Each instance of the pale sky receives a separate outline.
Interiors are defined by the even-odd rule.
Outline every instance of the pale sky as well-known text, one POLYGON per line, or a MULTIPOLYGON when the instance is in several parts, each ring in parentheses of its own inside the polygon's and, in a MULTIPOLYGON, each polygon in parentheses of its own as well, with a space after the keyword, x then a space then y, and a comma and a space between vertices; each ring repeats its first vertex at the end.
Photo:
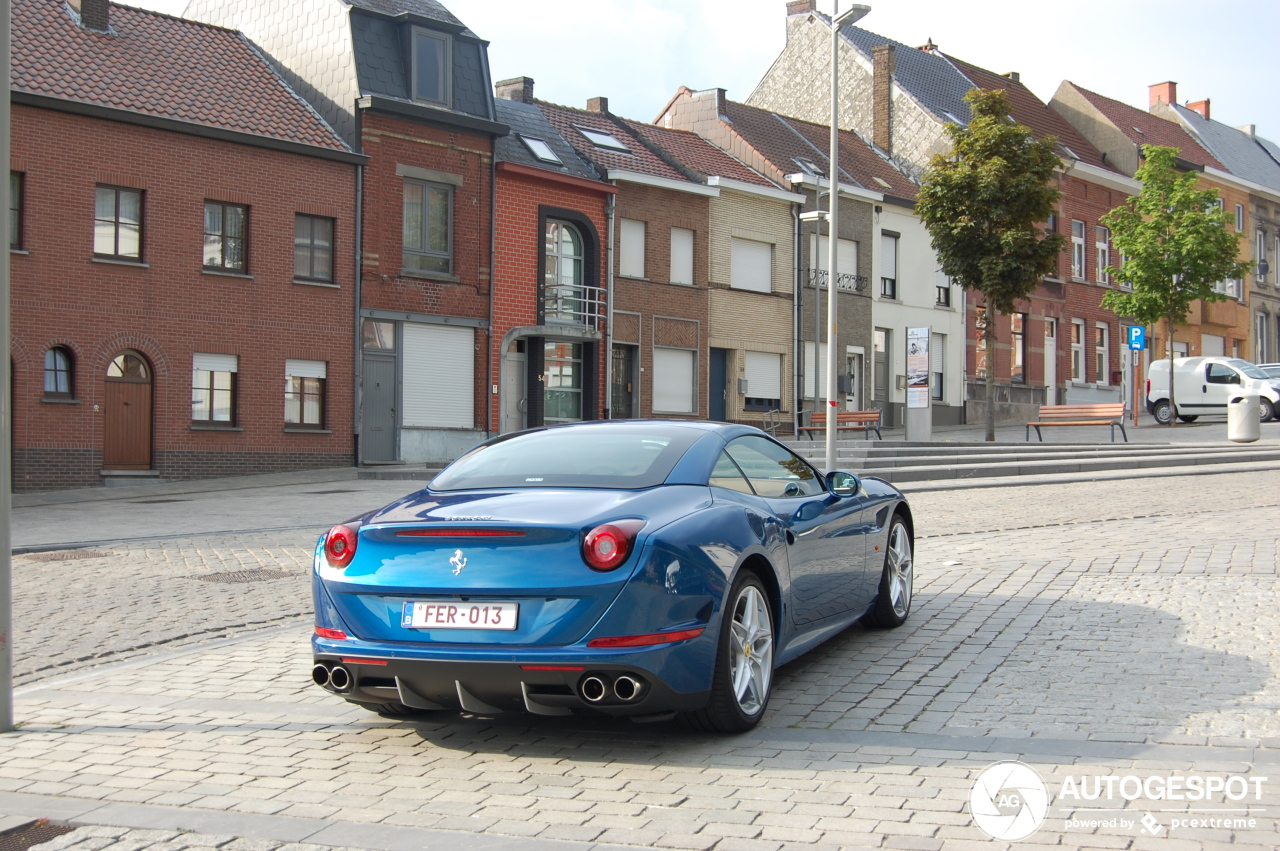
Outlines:
MULTIPOLYGON (((1019 71, 1025 84, 1047 102, 1063 79, 1145 109, 1148 84, 1176 80, 1180 102, 1211 98, 1213 118, 1231 125, 1256 124, 1259 134, 1280 142, 1280 76, 1274 41, 1280 32, 1280 1, 1244 0, 1214 4, 1184 0, 1080 0, 1067 4, 1032 3, 1028 0, 870 0, 871 11, 858 25, 913 47, 931 38, 944 52, 997 73, 1019 71)), ((611 112, 650 122, 681 84, 697 89, 724 87, 732 99, 745 100, 781 49, 785 39, 785 0, 442 0, 452 12, 488 42, 493 79, 533 76, 538 98, 578 107, 597 94, 609 97, 611 112)), ((133 0, 138 5, 180 15, 187 0, 133 0)), ((834 0, 819 0, 819 8, 830 13, 834 0)))

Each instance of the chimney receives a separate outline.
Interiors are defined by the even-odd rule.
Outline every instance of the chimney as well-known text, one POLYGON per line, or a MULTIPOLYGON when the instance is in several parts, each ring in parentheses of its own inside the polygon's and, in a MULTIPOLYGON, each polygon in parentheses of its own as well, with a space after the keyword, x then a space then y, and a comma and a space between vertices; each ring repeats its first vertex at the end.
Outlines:
POLYGON ((1187 103, 1187 108, 1199 114, 1206 120, 1210 120, 1210 99, 1203 99, 1205 100, 1187 103))
POLYGON ((68 0, 68 4, 79 14, 82 27, 91 30, 105 32, 109 31, 109 0, 68 0))
POLYGON ((1149 86, 1149 108, 1154 108, 1157 104, 1162 103, 1172 105, 1177 103, 1176 92, 1177 83, 1171 81, 1149 86))
POLYGON ((494 84, 497 98, 530 104, 534 102, 534 79, 523 76, 500 81, 494 84))
POLYGON ((608 97, 593 97, 588 99, 586 108, 589 112, 605 114, 609 113, 609 108, 608 97))
POLYGON ((895 65, 895 54, 893 44, 877 45, 873 50, 873 143, 887 154, 892 154, 892 83, 895 65))
POLYGON ((1247 135, 1252 140, 1256 140, 1256 124, 1246 124, 1235 128, 1247 135))
POLYGON ((923 52, 930 53, 934 53, 938 51, 938 47, 929 36, 925 45, 920 46, 918 49, 923 52))
POLYGON ((1020 73, 1015 71, 1006 73, 1005 76, 1014 83, 1020 83, 1020 73))
POLYGON ((787 14, 788 17, 810 14, 817 11, 817 5, 816 0, 791 0, 786 4, 787 14))

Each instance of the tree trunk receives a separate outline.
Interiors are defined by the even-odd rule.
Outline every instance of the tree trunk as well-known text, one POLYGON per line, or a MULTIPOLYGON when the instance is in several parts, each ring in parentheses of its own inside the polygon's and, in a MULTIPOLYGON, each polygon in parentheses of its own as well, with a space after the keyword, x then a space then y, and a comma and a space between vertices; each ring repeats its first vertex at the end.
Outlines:
POLYGON ((986 412, 986 429, 985 442, 995 442, 995 413, 996 407, 994 374, 995 356, 995 332, 997 312, 988 304, 985 325, 983 330, 987 359, 987 365, 985 377, 985 393, 987 401, 986 412))
POLYGON ((1169 372, 1170 384, 1170 398, 1171 414, 1168 426, 1173 429, 1178 418, 1176 400, 1174 358, 1174 317, 1171 310, 1167 318, 1168 330, 1168 336, 1167 349, 1170 362, 1169 372))

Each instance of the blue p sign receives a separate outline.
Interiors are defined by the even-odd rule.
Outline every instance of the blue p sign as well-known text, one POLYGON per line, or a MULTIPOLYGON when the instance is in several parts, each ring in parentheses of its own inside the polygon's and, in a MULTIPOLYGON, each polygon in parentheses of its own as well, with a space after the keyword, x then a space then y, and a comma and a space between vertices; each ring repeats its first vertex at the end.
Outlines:
POLYGON ((1128 347, 1132 350, 1141 350, 1145 348, 1145 328, 1142 326, 1132 326, 1128 328, 1128 347))

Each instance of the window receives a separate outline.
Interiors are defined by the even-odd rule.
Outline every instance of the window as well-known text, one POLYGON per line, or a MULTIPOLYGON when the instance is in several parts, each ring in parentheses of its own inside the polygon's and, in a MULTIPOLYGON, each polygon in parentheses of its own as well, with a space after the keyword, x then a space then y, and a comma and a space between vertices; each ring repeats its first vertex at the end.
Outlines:
POLYGON ((565 323, 586 323, 588 310, 583 287, 583 241, 577 229, 566 223, 548 220, 546 228, 544 292, 544 313, 547 321, 565 323))
POLYGON ((449 83, 451 63, 449 39, 444 35, 415 28, 413 32, 413 96, 415 100, 424 101, 448 105, 449 101, 450 87, 449 83))
POLYGON ((1018 313, 1010 315, 1011 327, 1011 368, 1010 378, 1012 384, 1026 384, 1026 345, 1025 330, 1027 322, 1027 314, 1018 313))
POLYGON ((1240 278, 1232 278, 1225 282, 1225 292, 1232 297, 1238 299, 1243 299, 1243 280, 1240 278))
POLYGON ((898 299, 897 281, 898 273, 898 236, 882 233, 882 260, 881 264, 882 278, 881 298, 898 299))
MULTIPOLYGON (((1267 355, 1268 350, 1267 343, 1268 322, 1265 314, 1260 313, 1256 315, 1256 326, 1254 360, 1255 363, 1264 363, 1268 362, 1267 355)), ((47 391, 47 379, 46 381, 46 393, 47 391)))
POLYGON ((1072 380, 1081 383, 1086 382, 1084 352, 1084 339, 1085 335, 1084 320, 1074 319, 1071 322, 1071 348, 1072 380))
MULTIPOLYGON (((1259 264, 1265 262, 1267 259, 1266 242, 1267 243, 1265 231, 1259 230, 1256 235, 1255 259, 1259 264)), ((1261 283, 1266 281, 1266 274, 1262 273, 1261 270, 1255 270, 1256 280, 1261 283)))
POLYGON ((688 229, 673 227, 671 233, 670 282, 674 284, 694 285, 694 231, 688 229))
POLYGON ((608 132, 578 127, 579 132, 595 146, 601 148, 621 152, 629 153, 629 148, 615 137, 608 132))
POLYGON ((942 307, 951 307, 951 281, 940 268, 936 272, 935 276, 936 282, 936 305, 942 307))
MULTIPOLYGON (((855 240, 837 239, 837 270, 836 287, 841 288, 841 276, 857 276, 857 260, 858 244, 855 240)), ((823 272, 818 287, 825 287, 830 264, 829 239, 825 236, 811 235, 810 242, 811 259, 810 264, 812 268, 823 272)))
POLYGON ((804 394, 805 398, 826 399, 826 372, 827 346, 825 342, 820 344, 818 348, 818 360, 814 361, 814 342, 810 341, 804 343, 804 394))
POLYGON ((536 158, 540 161, 552 164, 562 164, 562 160, 543 139, 516 134, 536 158))
POLYGON ((582 345, 566 342, 545 342, 544 362, 545 395, 544 400, 544 420, 546 424, 582 421, 583 416, 582 399, 582 345))
POLYGON ((1235 204, 1235 227, 1237 232, 1242 232, 1244 229, 1245 218, 1243 205, 1239 204, 1235 204))
POLYGON ((944 397, 944 375, 946 335, 932 333, 930 342, 931 380, 931 396, 936 401, 942 401, 944 397))
POLYGON ((446 185, 433 184, 407 179, 404 184, 403 223, 403 267, 410 271, 450 274, 451 270, 451 230, 452 188, 446 185))
POLYGON ((694 401, 696 384, 695 371, 695 351, 655 347, 653 351, 653 408, 655 412, 694 414, 697 409, 694 401))
POLYGON ((192 422, 198 424, 213 424, 234 425, 236 418, 236 379, 238 368, 238 355, 207 354, 193 354, 192 403, 192 422))
MULTIPOLYGON (((1133 285, 1131 281, 1122 280, 1118 282, 1119 289, 1132 290, 1133 285)), ((1128 256, 1122 253, 1120 256, 1120 263, 1119 267, 1122 271, 1129 260, 1128 256)))
POLYGON ((10 192, 9 207, 10 217, 9 226, 10 250, 21 250, 23 242, 23 190, 24 174, 17 172, 11 172, 10 179, 10 192))
POLYGON ((363 319, 362 324, 362 346, 368 349, 395 350, 395 323, 370 319, 363 319))
POLYGON ((645 278, 645 222, 624 218, 619 220, 619 274, 624 277, 645 278))
POLYGON ((874 401, 881 403, 880 407, 884 409, 888 405, 890 390, 890 377, 892 373, 892 329, 876 328, 873 331, 873 385, 874 401))
POLYGON ((990 363, 989 355, 985 333, 987 324, 987 312, 985 306, 976 306, 975 311, 975 368, 974 373, 976 377, 985 377, 990 363))
POLYGON ((1111 282, 1110 275, 1105 271, 1110 264, 1109 229, 1102 226, 1096 226, 1095 231, 1096 257, 1096 266, 1095 275, 1097 282, 1107 284, 1111 282))
POLYGON ((306 280, 325 282, 333 282, 333 254, 334 220, 329 218, 298 214, 295 218, 295 278, 306 280))
POLYGON ((746 410, 777 410, 781 408, 782 382, 782 354, 748 351, 745 354, 744 370, 747 383, 745 406, 746 410))
POLYGON ((1106 385, 1110 383, 1109 355, 1109 327, 1104 323, 1095 323, 1095 381, 1100 385, 1106 385))
POLYGON ((732 288, 768 293, 772 291, 773 244, 738 238, 731 238, 731 273, 730 284, 732 288))
POLYGON ((242 205, 206 201, 204 209, 204 268, 243 273, 247 271, 247 220, 248 208, 242 205))
POLYGON ((141 256, 142 205, 142 193, 138 190, 107 186, 97 186, 95 197, 94 255, 101 257, 140 260, 141 256))
POLYGON ((729 443, 725 451, 745 474, 756 493, 766 498, 788 498, 812 496, 823 493, 825 489, 822 480, 810 465, 783 447, 763 437, 749 436, 736 439, 729 443))
POLYGON ((324 361, 288 359, 285 365, 285 410, 284 421, 287 426, 303 428, 323 429, 325 424, 325 396, 327 365, 324 361))
POLYGON ((47 350, 44 357, 44 397, 52 397, 71 398, 73 392, 72 373, 72 359, 70 351, 63 347, 54 347, 47 350))
POLYGON ((726 451, 722 451, 708 481, 708 485, 712 487, 718 487, 749 494, 754 493, 738 466, 729 456, 726 451))
POLYGON ((1085 225, 1083 221, 1072 220, 1072 278, 1082 279, 1085 277, 1085 225))

